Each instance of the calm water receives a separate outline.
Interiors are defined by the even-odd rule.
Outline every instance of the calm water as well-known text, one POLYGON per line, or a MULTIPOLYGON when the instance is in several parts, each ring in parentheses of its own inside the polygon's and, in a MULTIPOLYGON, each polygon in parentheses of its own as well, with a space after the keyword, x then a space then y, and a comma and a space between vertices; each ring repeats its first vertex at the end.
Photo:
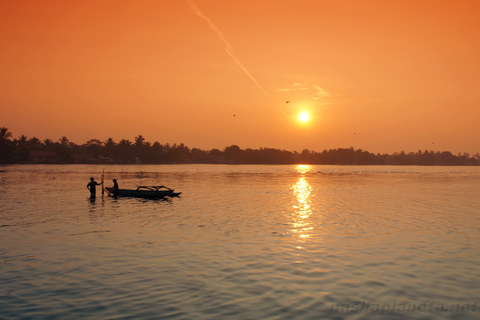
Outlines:
POLYGON ((167 200, 115 199, 101 196, 91 203, 86 185, 92 175, 99 181, 103 166, 57 165, 15 165, 0 167, 0 319, 49 319, 479 319, 480 312, 480 168, 466 167, 247 166, 209 165, 105 166, 107 185, 116 177, 123 188, 141 185, 165 185, 183 193, 181 197, 167 200))

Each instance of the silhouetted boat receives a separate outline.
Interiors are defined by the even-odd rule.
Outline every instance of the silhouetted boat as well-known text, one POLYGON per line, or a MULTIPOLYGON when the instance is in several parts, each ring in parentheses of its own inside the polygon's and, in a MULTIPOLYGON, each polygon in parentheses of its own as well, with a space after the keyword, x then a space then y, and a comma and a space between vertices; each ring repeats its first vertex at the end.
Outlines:
POLYGON ((111 187, 105 187, 105 189, 109 194, 113 196, 132 197, 150 198, 157 199, 163 198, 167 196, 171 197, 175 196, 179 196, 182 192, 174 192, 174 190, 163 186, 138 186, 137 189, 115 189, 111 187))

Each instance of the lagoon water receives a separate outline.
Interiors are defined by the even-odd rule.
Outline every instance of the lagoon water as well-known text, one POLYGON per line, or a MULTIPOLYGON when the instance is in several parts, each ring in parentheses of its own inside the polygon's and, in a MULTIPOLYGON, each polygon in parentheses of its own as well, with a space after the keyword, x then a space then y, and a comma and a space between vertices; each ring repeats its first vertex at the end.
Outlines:
POLYGON ((0 319, 456 319, 478 319, 480 315, 480 167, 308 166, 164 165, 99 166, 92 165, 13 165, 0 167, 0 319), (95 201, 90 201, 86 185, 92 175, 99 181, 104 167, 108 186, 115 177, 123 189, 140 185, 165 185, 182 192, 181 197, 163 200, 102 197, 99 190, 95 201))

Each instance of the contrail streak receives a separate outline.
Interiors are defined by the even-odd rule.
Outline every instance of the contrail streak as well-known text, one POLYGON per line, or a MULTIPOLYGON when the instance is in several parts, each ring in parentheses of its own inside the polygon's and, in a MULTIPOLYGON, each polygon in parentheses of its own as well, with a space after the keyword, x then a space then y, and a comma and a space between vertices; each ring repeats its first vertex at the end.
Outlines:
POLYGON ((260 85, 253 76, 234 55, 232 47, 230 43, 224 38, 223 34, 216 26, 196 5, 193 0, 189 0, 190 6, 195 13, 201 18, 207 22, 210 27, 225 45, 225 50, 234 61, 247 75, 257 86, 267 97, 268 95, 264 89, 260 85))

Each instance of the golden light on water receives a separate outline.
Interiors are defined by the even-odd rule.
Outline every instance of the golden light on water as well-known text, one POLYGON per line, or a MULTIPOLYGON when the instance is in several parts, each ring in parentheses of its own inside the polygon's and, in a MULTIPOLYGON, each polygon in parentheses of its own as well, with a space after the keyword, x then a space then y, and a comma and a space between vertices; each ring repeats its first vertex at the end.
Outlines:
POLYGON ((312 166, 310 165, 298 165, 295 167, 295 171, 299 173, 304 174, 310 172, 312 170, 312 166))
POLYGON ((297 233, 300 238, 307 238, 310 236, 310 232, 313 228, 308 220, 312 213, 311 206, 311 200, 309 199, 312 189, 305 175, 305 174, 311 170, 311 166, 305 165, 299 165, 294 169, 298 172, 302 174, 302 175, 292 187, 293 193, 296 198, 296 202, 293 206, 294 212, 294 217, 293 230, 297 233))

